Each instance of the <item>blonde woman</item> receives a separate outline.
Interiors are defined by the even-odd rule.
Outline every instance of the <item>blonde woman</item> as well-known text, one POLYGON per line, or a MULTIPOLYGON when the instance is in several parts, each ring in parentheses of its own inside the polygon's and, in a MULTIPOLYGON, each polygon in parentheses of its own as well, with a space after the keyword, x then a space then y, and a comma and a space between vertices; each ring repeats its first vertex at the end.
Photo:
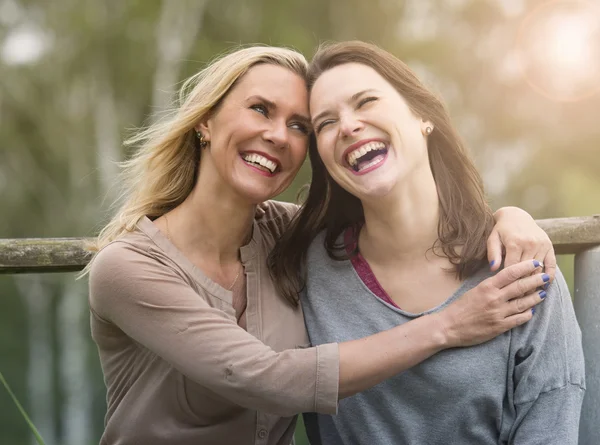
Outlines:
MULTIPOLYGON (((100 234, 90 269, 91 334, 96 341, 107 388, 107 412, 101 444, 246 444, 287 445, 292 441, 296 414, 307 411, 335 414, 339 399, 365 389, 416 364, 443 349, 482 342, 531 319, 531 308, 541 300, 534 289, 543 283, 537 261, 527 260, 513 265, 440 313, 355 341, 309 348, 302 312, 294 296, 287 301, 276 291, 266 266, 267 256, 297 210, 294 205, 268 201, 288 187, 305 159, 311 129, 305 80, 307 63, 302 55, 287 49, 264 47, 244 48, 218 59, 183 85, 179 106, 170 119, 144 130, 130 141, 140 148, 127 164, 122 177, 126 186, 120 210, 100 234)), ((500 236, 512 244, 511 234, 525 228, 525 242, 543 234, 526 214, 508 208, 500 236)), ((549 249, 546 237, 532 247, 549 249)))

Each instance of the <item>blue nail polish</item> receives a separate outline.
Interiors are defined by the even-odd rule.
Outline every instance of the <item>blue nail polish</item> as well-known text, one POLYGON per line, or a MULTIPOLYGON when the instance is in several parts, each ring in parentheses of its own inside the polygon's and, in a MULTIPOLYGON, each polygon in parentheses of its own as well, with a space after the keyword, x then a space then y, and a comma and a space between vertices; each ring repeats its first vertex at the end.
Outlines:
POLYGON ((547 295, 545 291, 541 291, 540 293, 539 291, 539 295, 541 299, 544 299, 547 295))
POLYGON ((489 263, 491 268, 492 267, 493 267, 495 263, 495 260, 493 260, 489 263))
POLYGON ((535 308, 532 308, 531 310, 532 314, 535 314, 535 308))
POLYGON ((544 273, 542 276, 543 281, 545 282, 549 282, 550 279, 549 275, 544 273))
POLYGON ((543 285, 543 289, 546 290, 549 288, 550 283, 548 282, 543 285))
POLYGON ((540 262, 537 260, 533 260, 534 267, 536 267, 536 268, 540 266, 540 262))

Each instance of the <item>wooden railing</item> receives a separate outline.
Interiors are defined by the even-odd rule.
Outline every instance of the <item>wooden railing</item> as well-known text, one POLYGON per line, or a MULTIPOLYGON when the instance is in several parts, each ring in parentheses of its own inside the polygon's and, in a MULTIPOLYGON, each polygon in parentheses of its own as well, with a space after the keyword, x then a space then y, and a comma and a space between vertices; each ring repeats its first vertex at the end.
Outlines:
MULTIPOLYGON (((586 374, 587 388, 581 419, 579 445, 597 445, 600 441, 600 215, 539 220, 538 224, 548 233, 558 254, 575 254, 574 306, 583 334, 583 346, 586 362, 586 374)), ((0 239, 0 274, 40 273, 55 272, 74 272, 83 269, 91 257, 90 253, 85 250, 86 239, 82 238, 30 238, 26 239, 0 239)))
MULTIPOLYGON (((89 261, 91 254, 85 250, 86 238, 24 238, 20 239, 0 239, 0 274, 63 272, 71 272, 81 270, 89 261)), ((546 231, 552 240, 557 254, 575 254, 600 244, 600 215, 594 216, 564 218, 537 220, 538 224, 546 231)))

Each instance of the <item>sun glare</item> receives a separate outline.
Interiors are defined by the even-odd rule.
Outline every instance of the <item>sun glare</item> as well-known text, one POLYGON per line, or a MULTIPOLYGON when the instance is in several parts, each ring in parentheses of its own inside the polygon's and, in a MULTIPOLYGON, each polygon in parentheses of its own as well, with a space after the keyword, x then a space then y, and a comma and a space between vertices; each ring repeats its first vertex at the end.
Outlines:
POLYGON ((537 91, 555 100, 568 101, 580 100, 600 92, 600 10, 590 2, 561 0, 545 3, 528 15, 521 26, 518 51, 527 81, 537 91))

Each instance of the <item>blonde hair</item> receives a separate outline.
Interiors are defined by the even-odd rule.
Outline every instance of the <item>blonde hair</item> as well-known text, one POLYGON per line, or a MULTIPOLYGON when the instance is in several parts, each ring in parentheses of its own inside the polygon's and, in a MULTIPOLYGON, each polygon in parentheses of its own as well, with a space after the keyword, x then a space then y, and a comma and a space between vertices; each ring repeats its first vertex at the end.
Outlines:
MULTIPOLYGON (((306 79, 308 64, 303 55, 291 49, 265 46, 253 46, 234 50, 217 58, 204 69, 184 82, 179 92, 178 105, 171 111, 170 116, 143 129, 125 142, 125 146, 138 146, 138 150, 131 158, 121 164, 122 169, 119 180, 124 189, 116 203, 122 203, 115 215, 100 232, 96 240, 88 245, 89 250, 97 252, 112 241, 135 229, 137 223, 143 217, 157 218, 182 203, 194 188, 200 157, 199 148, 196 138, 195 126, 213 112, 238 80, 252 67, 258 64, 270 64, 284 67, 306 79)), ((89 272, 90 264, 83 271, 82 276, 89 272)))

